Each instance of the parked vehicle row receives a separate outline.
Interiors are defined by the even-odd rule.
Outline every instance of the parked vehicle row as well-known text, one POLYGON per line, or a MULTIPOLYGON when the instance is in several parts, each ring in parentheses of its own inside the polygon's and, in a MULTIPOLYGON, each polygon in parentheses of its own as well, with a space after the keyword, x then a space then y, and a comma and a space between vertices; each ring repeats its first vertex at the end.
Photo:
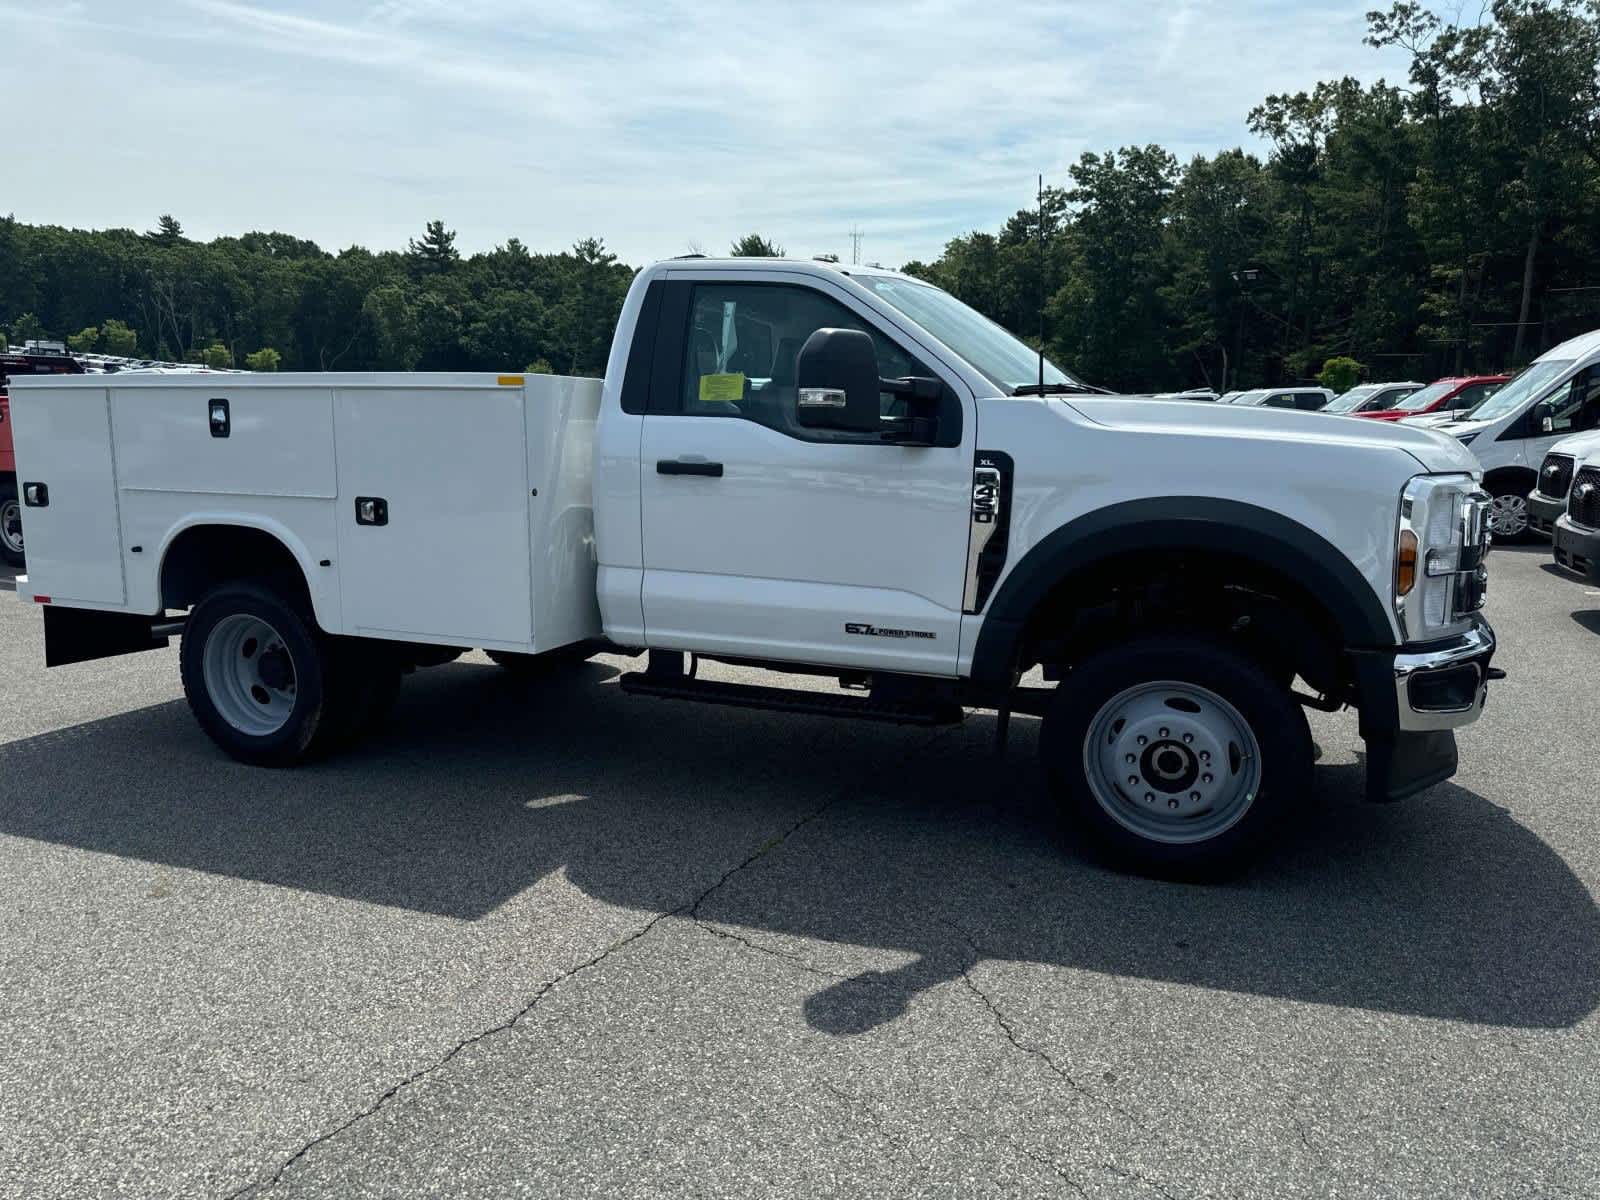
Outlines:
POLYGON ((402 672, 476 647, 523 671, 605 649, 648 656, 619 686, 633 695, 871 720, 941 725, 974 708, 1038 714, 1045 771, 1064 814, 1125 863, 1155 871, 1214 869, 1243 860, 1307 794, 1315 755, 1303 707, 1357 709, 1370 799, 1398 800, 1453 774, 1456 729, 1477 719, 1493 677, 1494 634, 1483 618, 1487 503, 1462 440, 1423 430, 1230 405, 1214 410, 1099 394, 942 290, 895 272, 811 262, 695 259, 654 264, 637 274, 622 309, 604 381, 516 375, 304 374, 21 379, 13 398, 31 557, 16 595, 42 607, 48 665, 149 649, 179 634, 182 683, 199 724, 221 748, 247 763, 290 765, 350 740, 392 701, 402 672), (757 687, 696 678, 700 657, 761 666, 812 686, 757 687))
POLYGON ((1437 413, 1403 419, 1400 423, 1450 434, 1473 451, 1483 471, 1483 485, 1493 498, 1490 519, 1492 533, 1501 540, 1523 539, 1530 530, 1529 497, 1540 484, 1540 473, 1556 443, 1572 435, 1600 429, 1600 329, 1553 347, 1464 415, 1437 413))

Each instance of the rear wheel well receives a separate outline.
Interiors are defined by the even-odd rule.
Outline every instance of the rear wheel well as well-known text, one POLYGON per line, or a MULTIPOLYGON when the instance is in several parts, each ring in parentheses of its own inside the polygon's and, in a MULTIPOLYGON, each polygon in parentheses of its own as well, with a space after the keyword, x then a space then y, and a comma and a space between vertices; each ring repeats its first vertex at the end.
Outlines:
POLYGON ((196 525, 181 532, 167 549, 161 567, 160 596, 163 609, 190 609, 215 586, 232 580, 253 579, 269 581, 284 599, 299 605, 308 618, 314 616, 309 589, 300 564, 289 549, 273 534, 251 527, 227 525, 196 525))
POLYGON ((1192 549, 1166 551, 1143 549, 1098 561, 1059 580, 1032 611, 1023 629, 1019 667, 1043 666, 1048 677, 1060 677, 1093 652, 1113 642, 1149 632, 1198 633, 1223 638, 1258 663, 1286 687, 1297 674, 1319 693, 1344 698, 1341 664, 1343 641, 1336 618, 1291 576, 1241 554, 1192 549))

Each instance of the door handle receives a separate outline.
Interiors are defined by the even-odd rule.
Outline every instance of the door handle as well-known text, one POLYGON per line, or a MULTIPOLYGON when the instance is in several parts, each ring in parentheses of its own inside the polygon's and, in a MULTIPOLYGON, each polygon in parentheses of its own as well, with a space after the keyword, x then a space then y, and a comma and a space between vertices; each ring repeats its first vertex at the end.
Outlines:
POLYGON ((657 460, 656 469, 658 474, 667 475, 723 477, 724 465, 718 462, 672 460, 657 460))

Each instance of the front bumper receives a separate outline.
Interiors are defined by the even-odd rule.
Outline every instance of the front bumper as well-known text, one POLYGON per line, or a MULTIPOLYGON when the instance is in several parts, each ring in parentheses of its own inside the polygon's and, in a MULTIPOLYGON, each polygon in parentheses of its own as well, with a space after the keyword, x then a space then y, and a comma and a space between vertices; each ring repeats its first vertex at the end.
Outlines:
POLYGON ((1553 538, 1553 553, 1555 561, 1561 566, 1578 573, 1591 580, 1600 581, 1600 532, 1574 523, 1568 515, 1562 514, 1555 523, 1553 538))
POLYGON ((1530 528, 1547 537, 1553 537, 1556 521, 1565 513, 1567 505, 1565 499, 1553 499, 1535 490, 1527 498, 1527 508, 1530 528))
POLYGON ((1440 642, 1410 649, 1404 647, 1394 656, 1393 669, 1398 726, 1401 731, 1420 732, 1451 729, 1471 723, 1481 714, 1486 698, 1490 661, 1497 644, 1491 627, 1480 617, 1476 617, 1472 626, 1460 634, 1440 642))
POLYGON ((1367 799, 1382 802, 1399 800, 1453 776, 1458 765, 1454 730, 1477 719, 1486 703, 1488 682, 1499 675, 1489 666, 1497 644, 1491 627, 1479 615, 1465 632, 1434 643, 1406 645, 1390 650, 1351 653, 1360 711, 1360 731, 1367 744, 1367 799))

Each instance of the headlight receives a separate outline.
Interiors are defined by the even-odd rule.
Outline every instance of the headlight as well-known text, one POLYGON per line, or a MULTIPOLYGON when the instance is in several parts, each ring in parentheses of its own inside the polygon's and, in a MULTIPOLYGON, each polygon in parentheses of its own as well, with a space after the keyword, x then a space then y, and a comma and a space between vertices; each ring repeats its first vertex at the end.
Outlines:
POLYGON ((1466 626, 1483 601, 1486 584, 1484 561, 1488 542, 1486 515, 1489 500, 1468 474, 1414 476, 1401 493, 1395 548, 1394 606, 1404 640, 1411 642, 1441 637, 1466 626))

